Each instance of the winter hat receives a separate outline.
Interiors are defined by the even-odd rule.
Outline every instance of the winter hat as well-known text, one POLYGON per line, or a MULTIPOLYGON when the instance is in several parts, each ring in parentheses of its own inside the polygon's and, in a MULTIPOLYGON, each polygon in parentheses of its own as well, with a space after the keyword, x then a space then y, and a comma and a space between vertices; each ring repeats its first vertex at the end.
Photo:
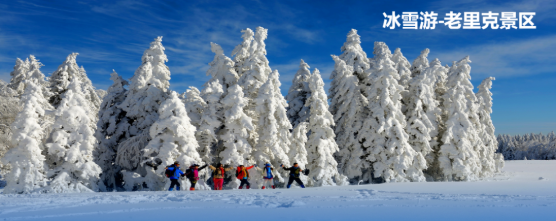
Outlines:
POLYGON ((174 164, 176 164, 176 165, 181 163, 178 162, 180 161, 175 161, 174 164))

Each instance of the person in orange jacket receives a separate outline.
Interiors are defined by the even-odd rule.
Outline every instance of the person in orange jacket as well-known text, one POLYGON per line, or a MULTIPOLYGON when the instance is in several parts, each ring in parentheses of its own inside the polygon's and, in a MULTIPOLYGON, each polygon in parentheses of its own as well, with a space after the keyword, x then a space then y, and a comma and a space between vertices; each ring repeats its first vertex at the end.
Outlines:
POLYGON ((236 171, 237 177, 237 179, 239 179, 241 183, 240 184, 239 189, 243 189, 243 186, 246 185, 246 189, 250 189, 250 183, 248 182, 249 174, 248 170, 254 168, 252 167, 256 167, 256 164, 249 167, 244 167, 244 165, 239 165, 241 166, 237 167, 237 173, 236 171))

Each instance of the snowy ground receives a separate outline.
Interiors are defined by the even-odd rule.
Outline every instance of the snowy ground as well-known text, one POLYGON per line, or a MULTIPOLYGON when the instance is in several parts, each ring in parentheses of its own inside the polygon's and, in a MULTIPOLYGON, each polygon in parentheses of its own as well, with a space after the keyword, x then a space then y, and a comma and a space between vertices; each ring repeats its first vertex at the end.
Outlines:
POLYGON ((20 195, 0 195, 0 220, 171 220, 265 220, 369 220, 374 219, 391 220, 411 219, 416 220, 519 220, 547 219, 555 216, 556 206, 556 161, 507 161, 504 173, 491 180, 478 182, 409 183, 380 184, 342 187, 331 187, 298 189, 206 191, 98 193, 84 194, 20 195))

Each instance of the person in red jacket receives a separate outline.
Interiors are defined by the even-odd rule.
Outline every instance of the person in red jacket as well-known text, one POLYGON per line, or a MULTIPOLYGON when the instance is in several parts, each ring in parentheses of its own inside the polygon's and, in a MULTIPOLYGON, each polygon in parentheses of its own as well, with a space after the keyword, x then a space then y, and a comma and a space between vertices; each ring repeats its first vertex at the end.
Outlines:
POLYGON ((253 165, 249 167, 244 167, 244 165, 239 165, 241 166, 237 167, 237 179, 239 179, 241 183, 240 184, 239 189, 243 189, 243 186, 246 185, 246 189, 250 189, 250 183, 248 182, 249 174, 248 170, 254 168, 252 167, 256 167, 256 165, 253 165))

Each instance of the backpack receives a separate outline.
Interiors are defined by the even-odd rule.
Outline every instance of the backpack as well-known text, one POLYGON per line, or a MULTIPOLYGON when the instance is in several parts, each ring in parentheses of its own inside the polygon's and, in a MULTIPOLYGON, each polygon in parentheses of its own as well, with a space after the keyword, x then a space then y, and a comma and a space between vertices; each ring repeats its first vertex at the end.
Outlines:
POLYGON ((166 177, 168 177, 168 178, 173 176, 175 173, 176 168, 175 165, 169 165, 171 166, 167 166, 165 172, 166 177), (169 168, 170 168, 172 167, 175 169, 173 170, 169 170, 169 168))
POLYGON ((186 177, 189 179, 194 179, 194 173, 192 169, 190 168, 186 170, 186 177))

